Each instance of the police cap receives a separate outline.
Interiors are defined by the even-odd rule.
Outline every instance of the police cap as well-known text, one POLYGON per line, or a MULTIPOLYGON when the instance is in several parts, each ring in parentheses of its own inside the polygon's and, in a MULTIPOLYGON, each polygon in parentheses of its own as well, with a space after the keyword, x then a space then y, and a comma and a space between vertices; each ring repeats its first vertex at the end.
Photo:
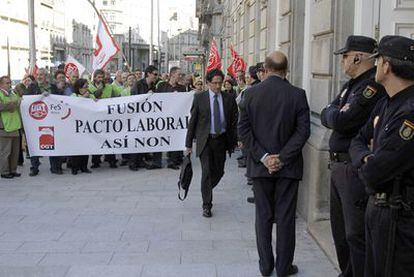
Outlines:
POLYGON ((374 53, 377 49, 377 41, 372 38, 364 36, 357 36, 353 35, 348 37, 346 43, 344 47, 334 52, 335 55, 343 54, 350 51, 358 51, 368 53, 374 53))
POLYGON ((378 51, 370 57, 376 57, 380 55, 385 56, 399 60, 404 61, 409 61, 414 62, 414 40, 406 37, 400 36, 391 35, 389 36, 384 36, 381 40, 379 44, 378 51))

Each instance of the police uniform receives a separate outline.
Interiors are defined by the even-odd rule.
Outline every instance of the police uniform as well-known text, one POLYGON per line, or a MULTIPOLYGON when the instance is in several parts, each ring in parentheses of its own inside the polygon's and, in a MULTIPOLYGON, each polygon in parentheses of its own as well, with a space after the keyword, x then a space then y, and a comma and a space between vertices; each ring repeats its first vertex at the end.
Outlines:
MULTIPOLYGON (((375 76, 376 68, 374 67, 350 80, 342 87, 341 91, 334 101, 321 111, 321 121, 324 126, 333 130, 329 143, 330 153, 331 182, 330 189, 330 211, 331 227, 339 265, 343 276, 363 276, 364 268, 365 247, 364 214, 367 196, 363 184, 358 178, 356 169, 352 166, 348 151, 352 138, 356 136, 359 130, 366 122, 379 99, 385 96, 384 88, 375 82, 375 76)), ((339 50, 335 54, 344 54, 350 51, 358 51, 371 54, 376 50, 377 44, 374 39, 362 36, 349 36, 345 47, 339 50)))
MULTIPOLYGON (((353 164, 358 168, 358 174, 370 194, 366 212, 366 253, 365 276, 369 277, 394 276, 414 276, 414 217, 413 210, 414 162, 413 158, 414 148, 414 84, 404 89, 393 96, 382 99, 375 108, 369 120, 352 142, 350 152, 353 164)), ((381 40, 378 51, 379 55, 393 58, 398 60, 414 62, 414 40, 398 36, 386 36, 381 40)))

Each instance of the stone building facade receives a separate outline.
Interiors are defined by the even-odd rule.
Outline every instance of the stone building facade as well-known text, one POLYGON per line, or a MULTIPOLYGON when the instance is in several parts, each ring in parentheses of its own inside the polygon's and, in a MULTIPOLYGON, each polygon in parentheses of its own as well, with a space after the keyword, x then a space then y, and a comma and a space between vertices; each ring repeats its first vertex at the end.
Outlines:
POLYGON ((325 243, 326 238, 330 239, 329 232, 329 182, 330 174, 328 168, 328 140, 331 133, 320 124, 320 110, 335 98, 346 79, 340 68, 340 57, 335 57, 332 53, 343 46, 348 35, 355 34, 366 35, 379 39, 386 34, 398 34, 414 38, 414 1, 406 0, 222 0, 197 0, 196 14, 199 19, 199 34, 204 46, 208 50, 209 41, 213 36, 218 43, 223 61, 223 68, 227 68, 231 61, 229 46, 233 45, 250 66, 263 60, 269 52, 279 49, 288 55, 289 63, 289 80, 295 85, 302 87, 306 90, 311 112, 312 133, 303 151, 305 162, 304 177, 300 187, 298 203, 298 212, 306 219, 309 229, 328 252, 330 243, 325 243), (220 11, 215 13, 216 19, 211 16, 213 10, 220 11), (219 13, 220 19, 216 18, 219 13))

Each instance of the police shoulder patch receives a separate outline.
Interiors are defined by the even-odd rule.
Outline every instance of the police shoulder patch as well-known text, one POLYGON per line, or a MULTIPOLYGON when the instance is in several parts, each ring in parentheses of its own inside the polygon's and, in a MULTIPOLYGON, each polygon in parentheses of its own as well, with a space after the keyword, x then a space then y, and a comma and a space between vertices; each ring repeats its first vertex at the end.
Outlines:
POLYGON ((402 125, 399 132, 400 136, 403 140, 411 140, 414 136, 414 123, 408 120, 405 120, 402 125))
POLYGON ((377 89, 371 86, 367 86, 363 92, 363 96, 368 99, 372 98, 377 92, 377 89))

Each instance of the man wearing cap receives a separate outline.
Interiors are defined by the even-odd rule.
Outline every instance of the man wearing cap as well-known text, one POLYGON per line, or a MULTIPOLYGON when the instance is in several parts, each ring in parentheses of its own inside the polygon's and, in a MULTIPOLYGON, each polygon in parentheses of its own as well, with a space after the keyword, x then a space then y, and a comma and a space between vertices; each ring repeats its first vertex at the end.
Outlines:
POLYGON ((358 168, 358 175, 366 187, 369 194, 369 199, 366 212, 366 253, 365 276, 400 276, 413 276, 414 268, 414 162, 413 154, 414 150, 414 40, 399 36, 385 36, 380 42, 378 51, 375 55, 377 59, 376 81, 384 86, 388 95, 378 103, 366 124, 352 141, 350 151, 353 164, 358 168))
POLYGON ((330 153, 331 184, 330 189, 330 209, 331 227, 339 265, 341 272, 341 276, 363 276, 364 268, 365 246, 364 215, 367 197, 364 186, 357 176, 357 170, 352 165, 348 151, 352 138, 356 136, 359 130, 366 122, 379 99, 385 95, 383 87, 375 82, 375 60, 369 57, 376 51, 377 44, 374 39, 362 36, 349 36, 344 47, 333 54, 342 56, 341 65, 346 75, 351 78, 342 88, 335 100, 321 111, 321 123, 333 131, 329 141, 330 153))

